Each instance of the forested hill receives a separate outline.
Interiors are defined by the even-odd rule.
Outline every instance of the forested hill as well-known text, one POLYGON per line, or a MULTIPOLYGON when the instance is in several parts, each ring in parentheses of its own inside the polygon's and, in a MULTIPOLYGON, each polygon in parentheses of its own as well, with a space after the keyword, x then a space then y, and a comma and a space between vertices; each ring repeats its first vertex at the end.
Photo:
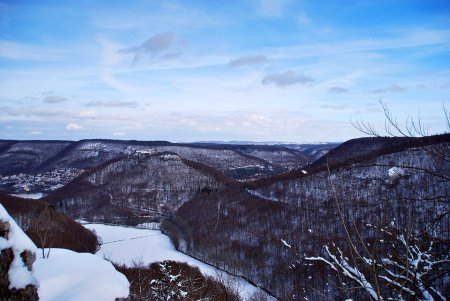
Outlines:
POLYGON ((287 172, 269 177, 258 179, 251 182, 243 183, 243 186, 249 188, 263 187, 274 183, 280 181, 290 180, 308 176, 312 174, 347 166, 358 163, 369 162, 381 156, 404 151, 410 148, 428 147, 445 143, 450 143, 450 134, 437 135, 421 137, 368 137, 352 139, 338 145, 322 156, 308 164, 300 168, 291 170, 287 172))
MULTIPOLYGON (((450 291, 448 279, 449 264, 450 206, 450 155, 448 135, 422 139, 411 147, 405 146, 402 138, 394 149, 374 148, 383 155, 368 152, 371 156, 364 157, 349 148, 343 164, 317 171, 301 171, 258 181, 239 187, 225 187, 217 191, 199 193, 179 208, 171 221, 166 221, 165 225, 180 246, 185 246, 188 253, 238 274, 245 275, 283 300, 385 300, 394 299, 417 300, 433 294, 433 300, 446 300, 438 295, 450 291), (407 278, 399 285, 395 285, 399 277, 409 271, 419 278, 407 278), (352 153, 356 160, 349 160, 352 153)), ((384 142, 384 138, 358 140, 364 141, 362 149, 374 149, 368 142, 384 142)), ((389 138, 389 145, 395 145, 395 138, 389 138)))
POLYGON ((61 211, 72 217, 93 221, 132 224, 153 221, 160 222, 163 232, 169 235, 177 248, 186 253, 235 274, 243 276, 282 300, 387 300, 392 299, 415 300, 432 296, 434 300, 446 300, 439 297, 449 291, 450 179, 450 134, 419 138, 365 138, 350 140, 332 150, 337 145, 315 145, 315 152, 305 146, 222 145, 100 140, 85 140, 77 142, 0 141, 1 190, 10 193, 39 193, 57 211, 61 211), (412 272, 416 277, 404 279, 399 288, 398 277, 412 272), (326 154, 315 160, 317 153, 326 154))
POLYGON ((450 134, 421 137, 372 137, 353 139, 345 142, 335 148, 328 153, 317 160, 309 166, 309 169, 314 170, 318 170, 327 167, 332 168, 370 160, 380 156, 402 151, 409 148, 440 144, 450 142, 450 134))

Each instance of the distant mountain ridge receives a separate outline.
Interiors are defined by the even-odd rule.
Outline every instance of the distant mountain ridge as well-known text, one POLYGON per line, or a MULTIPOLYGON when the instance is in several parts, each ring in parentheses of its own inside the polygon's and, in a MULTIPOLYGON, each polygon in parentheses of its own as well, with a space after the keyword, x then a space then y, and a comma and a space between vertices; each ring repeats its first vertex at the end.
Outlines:
POLYGON ((208 151, 226 151, 233 152, 235 156, 244 156, 255 164, 270 165, 275 168, 279 167, 278 173, 290 168, 284 162, 287 155, 291 157, 289 164, 297 167, 305 164, 314 158, 307 153, 294 148, 278 145, 261 145, 209 144, 187 143, 173 143, 165 141, 146 141, 124 140, 94 139, 75 141, 53 140, 0 140, 0 175, 11 175, 21 173, 36 173, 61 168, 90 168, 121 155, 128 155, 136 151, 151 149, 158 151, 167 151, 189 149, 196 153, 204 149, 203 155, 208 156, 208 151), (284 159, 272 161, 282 162, 280 167, 276 163, 270 164, 270 157, 280 157, 284 159), (258 152, 266 152, 262 157, 258 157, 258 152), (281 151, 285 153, 276 153, 281 151))

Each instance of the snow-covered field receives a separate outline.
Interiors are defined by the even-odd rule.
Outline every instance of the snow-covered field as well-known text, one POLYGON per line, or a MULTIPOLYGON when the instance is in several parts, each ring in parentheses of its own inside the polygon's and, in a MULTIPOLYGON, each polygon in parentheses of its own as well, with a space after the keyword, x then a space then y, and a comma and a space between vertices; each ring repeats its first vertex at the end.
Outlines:
POLYGON ((229 275, 222 272, 175 249, 168 236, 164 235, 159 230, 141 229, 118 226, 113 226, 101 224, 85 224, 84 226, 90 230, 94 230, 101 239, 103 243, 100 250, 97 253, 98 256, 103 257, 116 263, 121 263, 130 266, 135 262, 140 262, 147 264, 158 261, 169 260, 185 262, 200 269, 202 273, 212 276, 216 276, 220 274, 226 277, 230 277, 239 287, 242 297, 247 298, 259 289, 241 278, 229 275))

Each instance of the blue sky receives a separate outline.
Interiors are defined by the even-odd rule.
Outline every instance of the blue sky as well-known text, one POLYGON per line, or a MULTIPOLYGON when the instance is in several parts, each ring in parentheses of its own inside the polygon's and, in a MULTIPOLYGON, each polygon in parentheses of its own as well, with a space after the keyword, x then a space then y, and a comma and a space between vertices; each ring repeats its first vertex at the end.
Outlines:
POLYGON ((282 0, 196 1, 14 1, 0 1, 0 139, 68 139, 101 138, 180 141, 223 140, 282 141, 300 142, 339 141, 362 136, 351 124, 350 119, 372 123, 377 128, 384 129, 384 118, 379 101, 383 101, 403 126, 409 117, 420 118, 431 134, 447 131, 443 106, 450 106, 450 3, 445 0, 334 1, 282 0))

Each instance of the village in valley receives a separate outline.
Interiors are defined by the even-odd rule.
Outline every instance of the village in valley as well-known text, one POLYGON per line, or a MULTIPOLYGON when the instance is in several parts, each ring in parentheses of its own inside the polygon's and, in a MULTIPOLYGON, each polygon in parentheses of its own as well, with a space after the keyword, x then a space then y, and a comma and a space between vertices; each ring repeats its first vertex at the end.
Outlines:
POLYGON ((0 187, 2 191, 14 194, 26 194, 50 192, 62 187, 75 178, 83 173, 83 169, 69 168, 61 168, 50 171, 33 174, 28 174, 22 173, 6 176, 0 175, 0 187))

